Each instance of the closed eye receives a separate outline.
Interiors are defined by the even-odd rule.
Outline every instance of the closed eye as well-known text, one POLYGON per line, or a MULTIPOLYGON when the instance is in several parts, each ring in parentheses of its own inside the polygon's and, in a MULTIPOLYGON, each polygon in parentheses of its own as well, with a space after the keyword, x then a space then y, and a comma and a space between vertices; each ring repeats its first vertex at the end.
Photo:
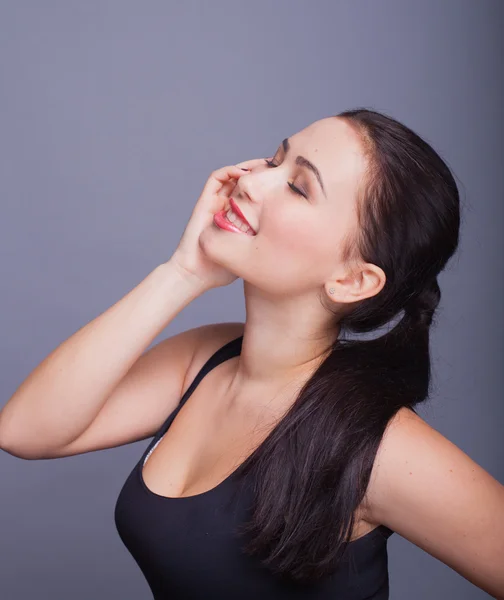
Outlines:
MULTIPOLYGON (((300 189, 290 182, 288 182, 288 186, 290 187, 293 192, 307 199, 307 195, 304 191, 300 189)), ((277 167, 280 165, 275 164, 271 161, 267 159, 265 159, 265 163, 266 163, 268 167, 277 167)))

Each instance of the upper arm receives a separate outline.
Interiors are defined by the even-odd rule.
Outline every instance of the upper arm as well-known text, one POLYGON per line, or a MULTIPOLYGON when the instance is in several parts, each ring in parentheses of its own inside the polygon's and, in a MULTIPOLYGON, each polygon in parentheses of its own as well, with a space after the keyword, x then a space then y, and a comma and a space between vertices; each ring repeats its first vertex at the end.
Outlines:
POLYGON ((389 424, 377 454, 368 491, 369 514, 372 521, 384 524, 447 565, 480 588, 500 599, 504 598, 504 486, 455 445, 411 411, 401 410, 389 424))
MULTIPOLYGON (((74 440, 63 447, 37 456, 38 459, 58 458, 115 447, 143 440, 154 436, 179 403, 190 382, 192 367, 198 365, 198 358, 205 347, 240 335, 240 323, 218 323, 205 325, 187 330, 163 340, 142 354, 116 387, 88 428, 74 440)), ((28 456, 22 458, 34 458, 28 456)))

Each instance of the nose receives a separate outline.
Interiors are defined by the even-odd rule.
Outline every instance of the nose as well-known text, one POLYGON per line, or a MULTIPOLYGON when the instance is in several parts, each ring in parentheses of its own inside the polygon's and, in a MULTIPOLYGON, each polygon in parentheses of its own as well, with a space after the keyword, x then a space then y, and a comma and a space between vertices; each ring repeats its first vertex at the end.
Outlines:
POLYGON ((261 158, 239 165, 249 168, 249 171, 244 173, 239 179, 237 183, 237 187, 243 194, 247 196, 248 201, 256 203, 273 191, 273 188, 277 185, 278 175, 275 176, 276 169, 268 169, 265 160, 261 158))
POLYGON ((244 173, 239 179, 236 185, 235 191, 235 195, 247 202, 254 203, 256 202, 256 195, 255 188, 257 177, 257 173, 254 174, 254 170, 253 168, 249 171, 244 173))

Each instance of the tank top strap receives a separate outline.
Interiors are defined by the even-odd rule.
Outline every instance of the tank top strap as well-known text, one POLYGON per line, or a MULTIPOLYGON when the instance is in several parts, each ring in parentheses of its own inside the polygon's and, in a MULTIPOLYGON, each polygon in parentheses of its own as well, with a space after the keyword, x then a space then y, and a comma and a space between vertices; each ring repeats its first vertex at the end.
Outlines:
POLYGON ((174 410, 168 416, 146 449, 138 464, 138 468, 141 469, 141 464, 145 463, 170 426, 172 422, 183 405, 193 392, 203 377, 216 366, 224 361, 240 354, 241 350, 243 335, 220 347, 213 355, 212 354, 199 371, 174 410))
POLYGON ((223 362, 240 354, 242 345, 243 335, 241 335, 218 349, 213 355, 211 355, 199 371, 190 385, 182 397, 179 404, 179 408, 185 403, 199 383, 208 372, 223 362))

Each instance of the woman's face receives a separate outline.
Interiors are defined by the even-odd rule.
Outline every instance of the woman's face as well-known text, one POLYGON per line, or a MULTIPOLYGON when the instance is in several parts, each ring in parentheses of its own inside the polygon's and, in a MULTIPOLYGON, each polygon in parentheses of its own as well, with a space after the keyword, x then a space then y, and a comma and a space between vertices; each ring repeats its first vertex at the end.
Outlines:
POLYGON ((341 119, 330 117, 318 121, 280 143, 274 154, 239 179, 230 195, 236 203, 251 226, 257 232, 255 236, 231 232, 220 228, 213 223, 201 234, 200 243, 203 250, 209 257, 249 283, 273 295, 303 294, 319 289, 325 282, 343 272, 340 257, 343 241, 357 227, 356 212, 356 195, 365 167, 359 139, 354 130, 341 119))

